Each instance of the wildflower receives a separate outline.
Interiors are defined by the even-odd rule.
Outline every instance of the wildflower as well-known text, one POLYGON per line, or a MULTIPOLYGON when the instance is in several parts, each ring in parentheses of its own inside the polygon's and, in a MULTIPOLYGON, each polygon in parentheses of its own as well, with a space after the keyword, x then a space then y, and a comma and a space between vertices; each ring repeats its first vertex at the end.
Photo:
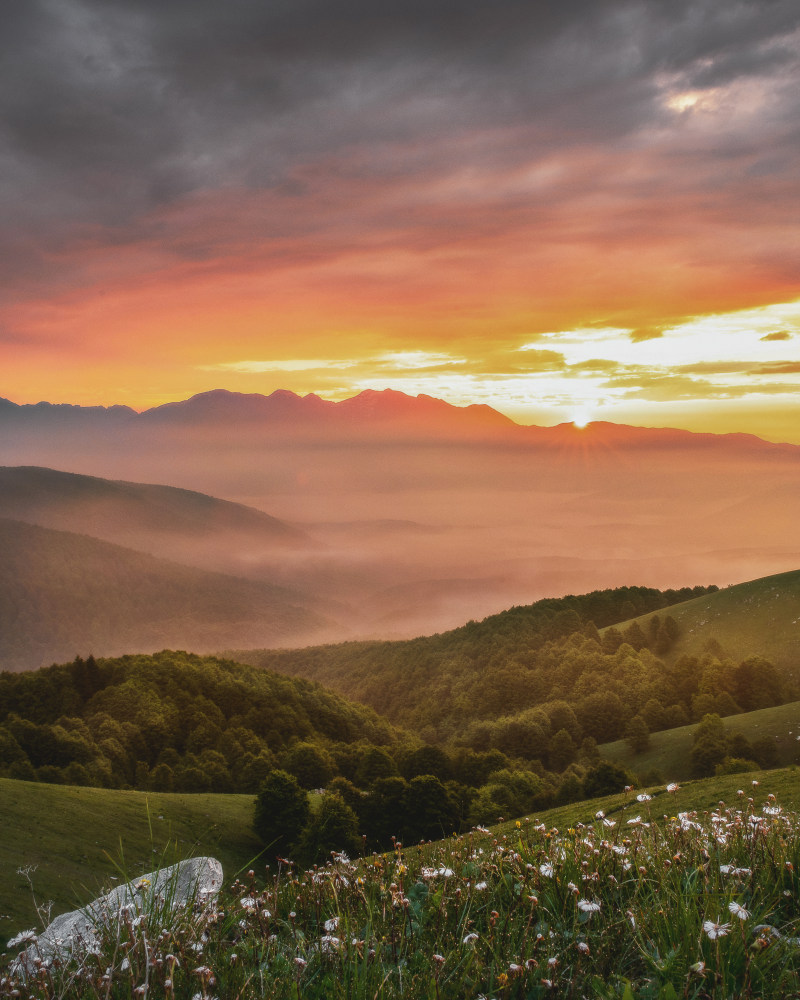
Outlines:
POLYGON ((30 942, 34 942, 38 940, 37 934, 32 928, 19 933, 13 938, 7 942, 7 947, 11 948, 23 944, 30 942))
POLYGON ((605 814, 603 810, 598 810, 595 815, 596 820, 601 820, 605 818, 605 814))
POLYGON ((559 961, 558 958, 553 956, 553 957, 548 958, 547 963, 548 967, 552 969, 557 966, 559 961))
POLYGON ((627 822, 628 825, 641 825, 642 821, 641 815, 637 815, 637 816, 630 819, 627 822))
POLYGON ((552 864, 548 863, 544 863, 539 866, 539 870, 540 874, 544 876, 549 878, 553 877, 554 873, 554 868, 552 864))
POLYGON ((307 964, 306 960, 299 956, 295 956, 294 961, 295 965, 300 969, 304 968, 307 964))
POLYGON ((339 921, 339 917, 332 917, 324 922, 324 927, 325 931, 329 934, 338 928, 339 921))
POLYGON ((677 782, 670 782, 666 787, 666 792, 673 794, 677 792, 681 788, 677 782))
POLYGON ((648 802, 652 800, 652 796, 646 793, 641 793, 635 797, 638 802, 648 802))
POLYGON ((750 912, 743 906, 737 902, 731 901, 728 905, 729 912, 733 915, 744 921, 749 918, 750 912))
POLYGON ((601 911, 601 903, 595 900, 591 901, 584 899, 580 899, 577 904, 578 908, 583 912, 590 914, 601 911))
POLYGON ((524 967, 516 963, 509 963, 509 973, 512 977, 520 975, 524 973, 524 967))
POLYGON ((577 944, 578 951, 582 954, 590 954, 590 949, 587 943, 583 941, 579 941, 577 944))
POLYGON ((463 939, 463 945, 469 945, 478 940, 479 935, 474 932, 469 932, 463 939))
POLYGON ((434 954, 432 957, 434 962, 438 965, 443 965, 446 961, 444 956, 440 954, 434 954))
POLYGON ((341 940, 337 937, 325 934, 320 938, 321 950, 325 953, 330 953, 339 949, 341 945, 341 940))
POLYGON ((695 973, 700 975, 704 974, 706 965, 704 961, 701 960, 690 966, 691 971, 695 973))
POLYGON ((703 930, 708 935, 711 940, 715 940, 716 938, 726 936, 729 932, 731 927, 730 923, 723 923, 725 924, 716 923, 710 920, 706 920, 703 925, 703 930))
POLYGON ((488 887, 488 883, 484 881, 480 881, 475 885, 475 889, 479 891, 485 891, 488 887))
POLYGON ((246 896, 241 898, 240 903, 243 908, 249 911, 255 910, 257 906, 257 902, 255 898, 251 896, 246 896))

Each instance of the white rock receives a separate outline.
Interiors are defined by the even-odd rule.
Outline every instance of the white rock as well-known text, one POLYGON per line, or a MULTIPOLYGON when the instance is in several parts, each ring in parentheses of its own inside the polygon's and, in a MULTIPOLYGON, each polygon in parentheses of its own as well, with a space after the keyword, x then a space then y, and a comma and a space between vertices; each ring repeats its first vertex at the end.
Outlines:
POLYGON ((113 927, 121 919, 134 921, 139 914, 155 911, 172 911, 191 905, 206 907, 215 900, 222 886, 223 874, 220 862, 210 856, 187 860, 163 869, 149 873, 118 887, 84 907, 58 916, 12 964, 10 972, 27 974, 35 970, 34 962, 39 959, 49 964, 56 956, 88 953, 100 944, 100 931, 113 927))

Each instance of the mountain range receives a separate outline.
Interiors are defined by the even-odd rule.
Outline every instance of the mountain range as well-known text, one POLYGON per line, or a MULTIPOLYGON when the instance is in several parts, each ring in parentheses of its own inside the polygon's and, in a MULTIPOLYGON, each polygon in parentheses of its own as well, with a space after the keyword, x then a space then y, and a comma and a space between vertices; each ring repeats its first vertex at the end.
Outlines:
POLYGON ((718 435, 597 423, 586 426, 524 427, 486 406, 456 407, 431 397, 369 391, 339 403, 279 390, 267 397, 216 390, 138 413, 126 406, 84 407, 46 403, 24 406, 0 399, 0 464, 29 469, 0 475, 0 516, 93 537, 189 565, 291 590, 309 608, 357 637, 407 637, 441 630, 542 597, 633 584, 665 588, 701 583, 724 585, 793 569, 800 565, 800 531, 791 511, 800 486, 800 446, 768 443, 750 435, 718 435))

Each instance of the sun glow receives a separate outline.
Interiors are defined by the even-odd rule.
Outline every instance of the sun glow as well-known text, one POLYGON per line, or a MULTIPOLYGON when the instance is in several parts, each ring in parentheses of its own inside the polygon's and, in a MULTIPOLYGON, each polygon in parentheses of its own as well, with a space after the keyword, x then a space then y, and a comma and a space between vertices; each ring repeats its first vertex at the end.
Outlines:
POLYGON ((571 421, 576 428, 581 429, 585 428, 592 421, 592 414, 591 409, 587 406, 581 406, 572 415, 571 421))

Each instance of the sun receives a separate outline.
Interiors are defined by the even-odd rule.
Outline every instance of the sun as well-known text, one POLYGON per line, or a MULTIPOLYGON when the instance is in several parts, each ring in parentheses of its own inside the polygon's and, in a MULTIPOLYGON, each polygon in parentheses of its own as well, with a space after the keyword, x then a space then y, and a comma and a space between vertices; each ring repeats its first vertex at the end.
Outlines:
POLYGON ((581 429, 586 427, 591 421, 591 409, 587 406, 580 406, 572 415, 571 421, 575 427, 581 429))

